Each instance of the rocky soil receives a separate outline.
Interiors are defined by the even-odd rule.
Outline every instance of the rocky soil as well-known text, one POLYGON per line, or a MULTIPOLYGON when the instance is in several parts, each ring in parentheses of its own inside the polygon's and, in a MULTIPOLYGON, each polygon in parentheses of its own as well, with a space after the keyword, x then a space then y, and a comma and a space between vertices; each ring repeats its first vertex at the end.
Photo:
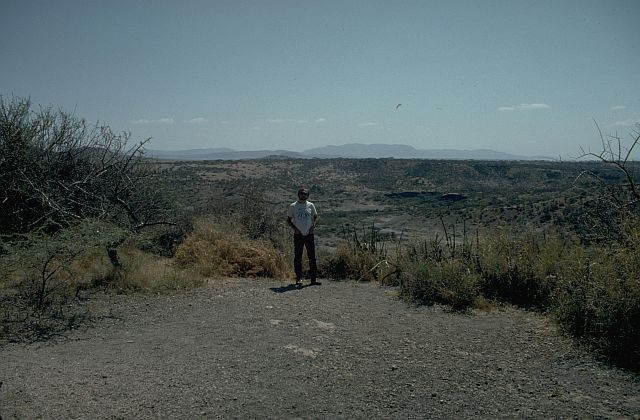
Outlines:
POLYGON ((457 314, 442 307, 415 306, 399 300, 392 289, 376 285, 325 281, 323 285, 295 290, 284 283, 270 280, 225 280, 188 293, 154 296, 97 296, 84 303, 97 316, 92 326, 43 343, 6 345, 0 348, 0 418, 35 418, 471 418, 640 418, 640 382, 637 375, 601 364, 557 332, 552 323, 541 316, 516 309, 503 309, 490 313, 457 314))

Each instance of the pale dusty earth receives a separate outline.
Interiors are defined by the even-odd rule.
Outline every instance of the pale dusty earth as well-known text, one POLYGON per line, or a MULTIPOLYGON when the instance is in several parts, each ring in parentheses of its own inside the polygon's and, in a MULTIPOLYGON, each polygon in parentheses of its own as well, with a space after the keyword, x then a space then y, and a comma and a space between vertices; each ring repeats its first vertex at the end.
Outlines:
POLYGON ((636 374, 603 365, 563 335, 543 316, 508 307, 489 313, 454 314, 443 307, 416 306, 398 299, 394 289, 372 284, 324 281, 323 285, 295 290, 287 284, 272 280, 223 280, 194 291, 170 295, 100 295, 83 302, 96 315, 91 325, 43 343, 9 344, 0 348, 0 414, 3 419, 23 418, 106 419, 155 418, 326 418, 331 419, 386 418, 640 418, 640 382, 636 374))

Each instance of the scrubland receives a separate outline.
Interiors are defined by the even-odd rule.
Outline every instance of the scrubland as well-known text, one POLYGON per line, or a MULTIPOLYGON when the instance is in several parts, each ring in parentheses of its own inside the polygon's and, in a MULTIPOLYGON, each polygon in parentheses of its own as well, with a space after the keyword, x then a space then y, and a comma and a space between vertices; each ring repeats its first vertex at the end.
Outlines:
MULTIPOLYGON (((7 193, 3 200, 2 237, 0 256, 0 342, 41 339, 88 322, 92 317, 77 305, 98 289, 113 293, 155 293, 196 288, 218 277, 266 277, 285 280, 292 278, 290 235, 285 222, 286 207, 300 186, 308 187, 321 216, 317 234, 320 273, 327 279, 376 282, 397 287, 403 299, 424 304, 443 303, 460 312, 473 308, 489 310, 506 303, 546 314, 566 332, 612 362, 634 370, 640 369, 640 202, 636 182, 639 166, 603 143, 605 153, 588 162, 506 162, 375 159, 293 159, 277 157, 245 161, 178 162, 145 160, 142 148, 109 150, 115 137, 84 145, 83 152, 74 154, 76 167, 51 166, 60 155, 77 149, 79 142, 64 144, 67 151, 40 153, 42 145, 16 146, 12 119, 3 119, 3 152, 36 151, 22 154, 44 169, 26 180, 16 168, 18 160, 3 160, 0 165, 7 193), (29 189, 46 173, 60 177, 60 182, 29 189), (92 165, 100 166, 73 179, 73 172, 92 165), (92 179, 92 194, 77 186, 92 179), (120 162, 123 166, 109 179, 104 175, 120 162), (49 209, 47 219, 35 216, 49 209)), ((3 103, 5 118, 10 107, 11 103, 3 103)))
MULTIPOLYGON (((605 165, 594 163, 454 162, 341 160, 313 161, 275 159, 243 162, 159 162, 167 189, 173 189, 177 205, 188 222, 165 249, 154 249, 161 232, 129 236, 121 246, 122 267, 114 268, 99 247, 58 264, 65 266, 48 281, 44 303, 50 310, 32 309, 42 292, 42 265, 47 255, 5 278, 3 326, 6 340, 46 335, 83 321, 89 314, 71 316, 74 302, 97 288, 119 293, 162 292, 196 287, 215 277, 268 277, 285 280, 292 278, 289 233, 284 222, 285 209, 298 185, 308 185, 322 217, 317 232, 321 276, 341 280, 370 281, 397 286, 403 298, 425 304, 444 303, 459 311, 474 308, 489 309, 507 303, 549 314, 567 332, 618 363, 633 368, 638 368, 640 311, 640 231, 636 219, 625 217, 610 225, 597 219, 601 210, 590 201, 598 199, 595 185, 575 181, 584 170, 611 171, 605 165), (442 194, 454 192, 465 197, 459 201, 442 201, 442 194), (286 177, 278 171, 304 174, 300 179, 286 177), (227 178, 210 179, 209 172, 225 173, 227 178)), ((61 231, 46 240, 54 243, 61 231)))

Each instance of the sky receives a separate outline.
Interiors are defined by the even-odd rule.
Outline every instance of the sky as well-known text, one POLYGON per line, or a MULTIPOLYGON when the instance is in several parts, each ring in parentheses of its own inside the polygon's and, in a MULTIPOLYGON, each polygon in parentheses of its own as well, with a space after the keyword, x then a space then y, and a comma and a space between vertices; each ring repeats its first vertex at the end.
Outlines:
POLYGON ((599 150, 600 140, 596 123, 604 133, 628 139, 640 117, 640 0, 459 0, 441 1, 365 0, 212 0, 208 1, 76 0, 0 0, 0 37, 1 41, 0 96, 30 97, 34 105, 59 107, 91 122, 107 123, 113 130, 130 132, 133 140, 152 138, 148 148, 162 150, 229 147, 238 150, 281 149, 300 151, 320 146, 353 143, 407 144, 420 149, 488 149, 521 155, 570 158, 580 154, 580 149, 599 150))

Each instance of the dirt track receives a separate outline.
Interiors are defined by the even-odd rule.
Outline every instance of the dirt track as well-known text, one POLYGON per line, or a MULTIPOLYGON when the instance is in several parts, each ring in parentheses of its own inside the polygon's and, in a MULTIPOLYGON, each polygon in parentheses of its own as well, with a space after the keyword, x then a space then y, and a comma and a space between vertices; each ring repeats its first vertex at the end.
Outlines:
POLYGON ((11 344, 0 349, 0 414, 2 418, 446 418, 494 417, 631 418, 640 416, 640 383, 636 375, 601 365, 575 347, 540 316, 512 309, 486 314, 463 315, 450 313, 439 307, 415 307, 395 298, 392 290, 375 285, 325 281, 322 286, 293 290, 275 281, 233 280, 175 296, 109 296, 88 303, 95 312, 112 315, 98 320, 93 327, 50 342, 27 345, 11 344))

